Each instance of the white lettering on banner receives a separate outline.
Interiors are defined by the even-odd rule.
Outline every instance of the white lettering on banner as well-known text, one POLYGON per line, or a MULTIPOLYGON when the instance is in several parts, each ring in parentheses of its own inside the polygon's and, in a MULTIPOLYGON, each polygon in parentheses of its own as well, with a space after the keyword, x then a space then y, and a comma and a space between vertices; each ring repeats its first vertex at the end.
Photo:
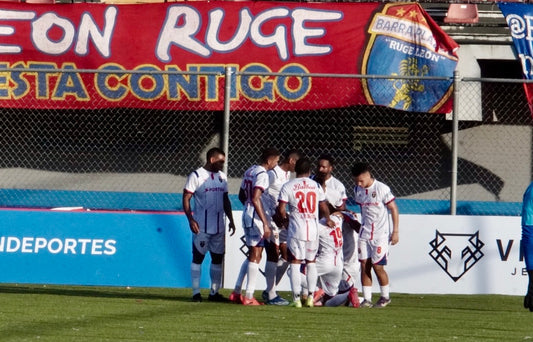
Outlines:
POLYGON ((3 236, 0 239, 0 253, 23 253, 36 254, 46 252, 53 254, 64 254, 83 255, 87 254, 94 255, 114 255, 116 252, 116 240, 92 239, 80 239, 68 238, 64 239, 56 238, 48 239, 40 237, 22 237, 22 238, 10 236, 7 237, 3 236))
POLYGON ((370 33, 387 35, 407 41, 417 45, 422 45, 433 50, 436 48, 436 41, 431 31, 428 27, 422 25, 415 22, 381 14, 375 18, 377 19, 373 21, 372 26, 369 30, 370 33))
POLYGON ((523 74, 524 74, 526 78, 531 79, 533 75, 533 67, 532 69, 533 61, 533 57, 528 55, 522 54, 518 54, 522 67, 523 74))
POLYGON ((424 48, 403 43, 399 41, 390 39, 389 44, 389 48, 405 54, 417 57, 431 60, 438 63, 441 58, 442 57, 433 52, 424 48))
MULTIPOLYGON (((52 55, 60 55, 69 51, 76 42, 74 50, 77 55, 86 56, 89 52, 89 39, 93 42, 97 52, 104 57, 110 57, 111 53, 110 48, 112 38, 112 34, 116 23, 117 11, 116 7, 110 6, 105 11, 105 24, 102 33, 89 13, 83 13, 77 32, 70 19, 60 17, 55 12, 47 12, 40 17, 36 17, 36 12, 30 11, 0 10, 0 23, 5 20, 30 21, 31 27, 31 40, 33 45, 39 52, 52 55), (52 39, 47 35, 51 29, 59 29, 62 33, 62 37, 56 41, 52 39)), ((0 43, 0 54, 17 54, 22 52, 22 46, 2 44, 0 43)), ((0 36, 10 36, 16 33, 14 27, 0 24, 0 36)))
POLYGON ((324 55, 332 52, 332 47, 328 45, 317 45, 309 43, 308 38, 318 38, 324 36, 326 31, 324 28, 314 27, 310 29, 305 26, 305 22, 328 22, 340 20, 343 16, 342 12, 336 11, 325 11, 305 9, 296 9, 291 11, 284 7, 277 7, 266 10, 253 17, 247 8, 241 9, 239 13, 239 23, 235 34, 228 42, 223 43, 218 40, 216 32, 220 32, 224 14, 222 10, 216 9, 210 12, 205 44, 195 37, 200 30, 201 20, 200 14, 195 8, 184 5, 175 5, 168 8, 167 14, 158 39, 155 53, 158 59, 164 62, 169 62, 173 59, 170 54, 170 48, 175 45, 194 54, 204 57, 209 57, 213 51, 218 52, 228 52, 237 49, 249 37, 252 43, 260 47, 275 47, 281 60, 288 60, 290 52, 288 46, 288 38, 294 42, 293 56, 301 56, 324 55), (278 24, 270 35, 265 35, 261 29, 262 25, 276 19, 280 19, 292 17, 292 23, 289 34, 287 34, 288 28, 282 24, 278 24))
POLYGON ((522 17, 516 14, 511 14, 506 16, 506 20, 510 29, 512 37, 516 39, 522 39, 524 38, 528 40, 533 40, 533 16, 525 15, 522 17))

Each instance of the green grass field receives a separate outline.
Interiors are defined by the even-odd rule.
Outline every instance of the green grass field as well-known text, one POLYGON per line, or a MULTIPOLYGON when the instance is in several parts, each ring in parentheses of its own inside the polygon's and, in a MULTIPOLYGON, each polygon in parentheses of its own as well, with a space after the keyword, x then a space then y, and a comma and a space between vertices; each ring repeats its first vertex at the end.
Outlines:
MULTIPOLYGON (((382 309, 355 309, 347 307, 328 308, 252 307, 222 303, 191 303, 189 289, 132 288, 44 286, 40 285, 0 285, 0 341, 307 341, 520 341, 533 339, 533 314, 522 307, 522 297, 494 295, 432 295, 392 294, 392 305, 382 309)), ((202 291, 205 298, 208 292, 202 291)))

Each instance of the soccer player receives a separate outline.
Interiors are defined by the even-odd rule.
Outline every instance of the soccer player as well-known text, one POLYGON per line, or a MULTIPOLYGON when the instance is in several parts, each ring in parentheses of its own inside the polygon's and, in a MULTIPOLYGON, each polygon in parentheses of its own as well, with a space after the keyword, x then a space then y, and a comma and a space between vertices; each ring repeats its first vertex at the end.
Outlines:
POLYGON ((385 307, 391 302, 388 275, 384 268, 387 263, 389 244, 396 245, 399 241, 399 213, 394 196, 388 186, 374 179, 370 165, 366 163, 356 163, 351 170, 352 176, 355 183, 354 192, 355 202, 361 207, 361 226, 359 236, 359 258, 361 265, 361 278, 364 300, 360 307, 385 307), (372 292, 372 268, 380 285, 381 297, 375 305, 371 302, 372 292), (392 234, 390 231, 389 210, 392 218, 392 234))
POLYGON ((222 277, 222 266, 225 250, 225 215, 229 220, 229 231, 232 236, 235 232, 235 226, 232 214, 231 204, 228 195, 227 177, 222 171, 225 161, 225 154, 220 148, 212 148, 207 151, 205 165, 190 174, 187 179, 183 193, 183 207, 192 233, 193 253, 191 268, 192 288, 193 295, 192 300, 196 302, 202 302, 200 289, 201 265, 207 252, 210 252, 212 260, 210 270, 211 285, 208 300, 213 301, 225 301, 226 299, 218 292, 221 287, 222 277), (191 198, 194 198, 195 207, 194 214, 191 207, 191 198))
MULTIPOLYGON (((343 239, 342 228, 343 224, 357 225, 358 223, 355 217, 350 212, 337 212, 330 215, 331 220, 335 223, 333 228, 327 226, 324 217, 319 222, 319 246, 316 261, 317 274, 322 295, 317 296, 318 290, 315 294, 314 298, 315 306, 325 306, 330 307, 343 305, 349 302, 353 308, 359 307, 359 300, 356 288, 352 286, 340 294, 339 289, 343 275, 343 253, 342 249, 343 243, 343 239)), ((306 278, 302 278, 303 284, 306 278)))
MULTIPOLYGON (((287 231, 274 222, 276 220, 271 220, 272 233, 269 239, 266 243, 265 249, 267 254, 267 260, 265 268, 266 288, 263 294, 263 299, 267 305, 287 305, 290 303, 278 295, 276 291, 276 285, 284 274, 288 266, 287 243, 287 231)), ((276 213, 278 202, 278 197, 282 186, 290 180, 292 171, 294 172, 297 160, 301 157, 301 153, 297 150, 289 150, 284 157, 280 164, 268 171, 270 185, 265 193, 266 197, 266 207, 267 216, 271 219, 276 213)))
POLYGON ((325 194, 318 183, 309 178, 311 170, 311 162, 306 158, 300 158, 295 165, 296 178, 284 184, 279 194, 279 214, 285 221, 288 217, 288 238, 287 243, 291 261, 290 270, 290 280, 293 297, 293 306, 302 308, 301 295, 302 289, 301 285, 300 266, 305 259, 307 280, 309 288, 309 294, 306 305, 310 307, 314 305, 313 296, 317 282, 317 272, 315 259, 318 248, 318 227, 319 213, 324 217, 328 226, 333 227, 334 225, 329 216, 329 209, 325 199, 325 194))
MULTIPOLYGON (((334 158, 328 154, 323 154, 318 158, 317 173, 313 178, 321 185, 325 193, 330 212, 341 211, 346 210, 346 202, 347 198, 346 189, 343 183, 332 175, 335 164, 334 158)), ((343 256, 344 264, 343 277, 344 283, 348 283, 348 287, 355 287, 355 280, 360 278, 360 269, 357 251, 357 243, 358 237, 357 232, 348 225, 343 225, 343 256)))
POLYGON ((279 161, 280 153, 276 148, 267 148, 262 153, 259 164, 251 166, 245 173, 241 185, 239 193, 239 198, 244 205, 244 209, 242 219, 246 241, 249 251, 247 273, 247 287, 245 296, 240 295, 242 304, 247 305, 261 305, 254 297, 254 294, 261 255, 266 242, 271 235, 270 220, 265 210, 267 206, 264 193, 268 188, 270 184, 267 171, 275 168, 279 161))
POLYGON ((335 162, 332 156, 327 154, 323 154, 318 158, 317 173, 312 178, 316 180, 322 186, 325 193, 330 212, 338 211, 342 211, 346 209, 346 204, 347 196, 345 187, 342 182, 335 178, 332 174, 335 162))
POLYGON ((524 256, 525 263, 528 276, 528 289, 524 299, 523 306, 533 312, 533 183, 531 183, 526 190, 523 196, 523 200, 521 217, 522 233, 521 245, 524 256))

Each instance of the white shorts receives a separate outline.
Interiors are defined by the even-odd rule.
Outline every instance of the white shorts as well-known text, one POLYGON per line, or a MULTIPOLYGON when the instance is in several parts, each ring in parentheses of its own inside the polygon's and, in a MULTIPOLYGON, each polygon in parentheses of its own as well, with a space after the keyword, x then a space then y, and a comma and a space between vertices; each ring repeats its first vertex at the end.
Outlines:
POLYGON ((389 249, 389 240, 387 236, 383 238, 373 240, 359 239, 358 246, 359 260, 362 261, 367 259, 371 259, 373 264, 387 265, 387 257, 389 249))
POLYGON ((326 294, 330 296, 334 296, 338 293, 339 289, 339 284, 342 278, 343 268, 342 263, 342 259, 338 255, 337 261, 331 260, 321 260, 319 257, 316 262, 317 272, 319 278, 320 288, 322 288, 326 294))
POLYGON ((288 230, 286 229, 281 229, 279 235, 279 240, 280 244, 287 244, 288 238, 288 230))
POLYGON ((264 233, 262 221, 258 218, 251 218, 248 216, 243 216, 243 227, 246 241, 246 245, 250 247, 254 247, 258 246, 263 247, 264 243, 263 237, 264 233))
POLYGON ((271 234, 268 240, 269 240, 269 242, 273 243, 278 246, 280 245, 280 232, 284 229, 280 229, 272 220, 270 223, 271 234))
POLYGON ((225 233, 211 234, 200 232, 197 234, 193 234, 193 243, 196 249, 204 256, 208 251, 215 254, 225 254, 225 233))
POLYGON ((318 251, 319 241, 317 240, 311 241, 297 240, 299 239, 289 238, 288 242, 288 249, 294 258, 298 260, 306 260, 313 261, 316 257, 318 251))
POLYGON ((270 226, 271 230, 271 234, 269 238, 269 241, 279 246, 280 244, 287 243, 288 232, 287 229, 281 228, 280 228, 272 221, 270 226))

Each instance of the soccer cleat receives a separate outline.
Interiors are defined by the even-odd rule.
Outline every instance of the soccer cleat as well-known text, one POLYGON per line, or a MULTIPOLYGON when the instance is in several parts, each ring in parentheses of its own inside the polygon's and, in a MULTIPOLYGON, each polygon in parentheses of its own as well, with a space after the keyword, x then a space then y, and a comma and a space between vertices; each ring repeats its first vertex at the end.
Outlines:
POLYGON ((246 298, 246 297, 241 295, 241 300, 243 305, 250 306, 259 306, 264 304, 259 303, 254 297, 250 298, 246 298))
POLYGON ((306 300, 306 307, 314 307, 314 297, 312 296, 308 296, 308 298, 306 300))
POLYGON ((209 294, 208 299, 209 301, 216 302, 228 302, 228 299, 224 297, 219 293, 218 292, 214 294, 209 294))
POLYGON ((362 308, 372 308, 374 306, 373 303, 365 299, 365 300, 362 301, 364 302, 361 302, 359 307, 362 308))
POLYGON ((229 299, 229 301, 234 303, 237 304, 242 304, 241 298, 241 294, 234 291, 230 294, 229 299))
POLYGON ((313 295, 313 299, 315 304, 318 302, 321 302, 322 297, 324 296, 324 292, 323 289, 319 288, 317 288, 313 295))
POLYGON ((380 298, 376 304, 375 305, 376 308, 382 308, 386 306, 391 303, 391 299, 390 298, 380 297, 380 298))
POLYGON ((198 294, 194 294, 192 298, 192 301, 195 302, 202 302, 202 297, 200 293, 196 293, 198 294))
POLYGON ((286 300, 278 295, 274 298, 265 302, 268 305, 273 305, 284 306, 289 305, 289 301, 286 300))
POLYGON ((269 295, 267 291, 266 290, 262 292, 262 298, 265 303, 267 303, 269 300, 269 295))
POLYGON ((351 287, 349 291, 348 297, 351 304, 354 308, 359 308, 360 304, 358 294, 357 288, 353 287, 351 287))
POLYGON ((293 307, 298 308, 302 308, 302 303, 300 299, 297 299, 290 303, 290 306, 293 307))

